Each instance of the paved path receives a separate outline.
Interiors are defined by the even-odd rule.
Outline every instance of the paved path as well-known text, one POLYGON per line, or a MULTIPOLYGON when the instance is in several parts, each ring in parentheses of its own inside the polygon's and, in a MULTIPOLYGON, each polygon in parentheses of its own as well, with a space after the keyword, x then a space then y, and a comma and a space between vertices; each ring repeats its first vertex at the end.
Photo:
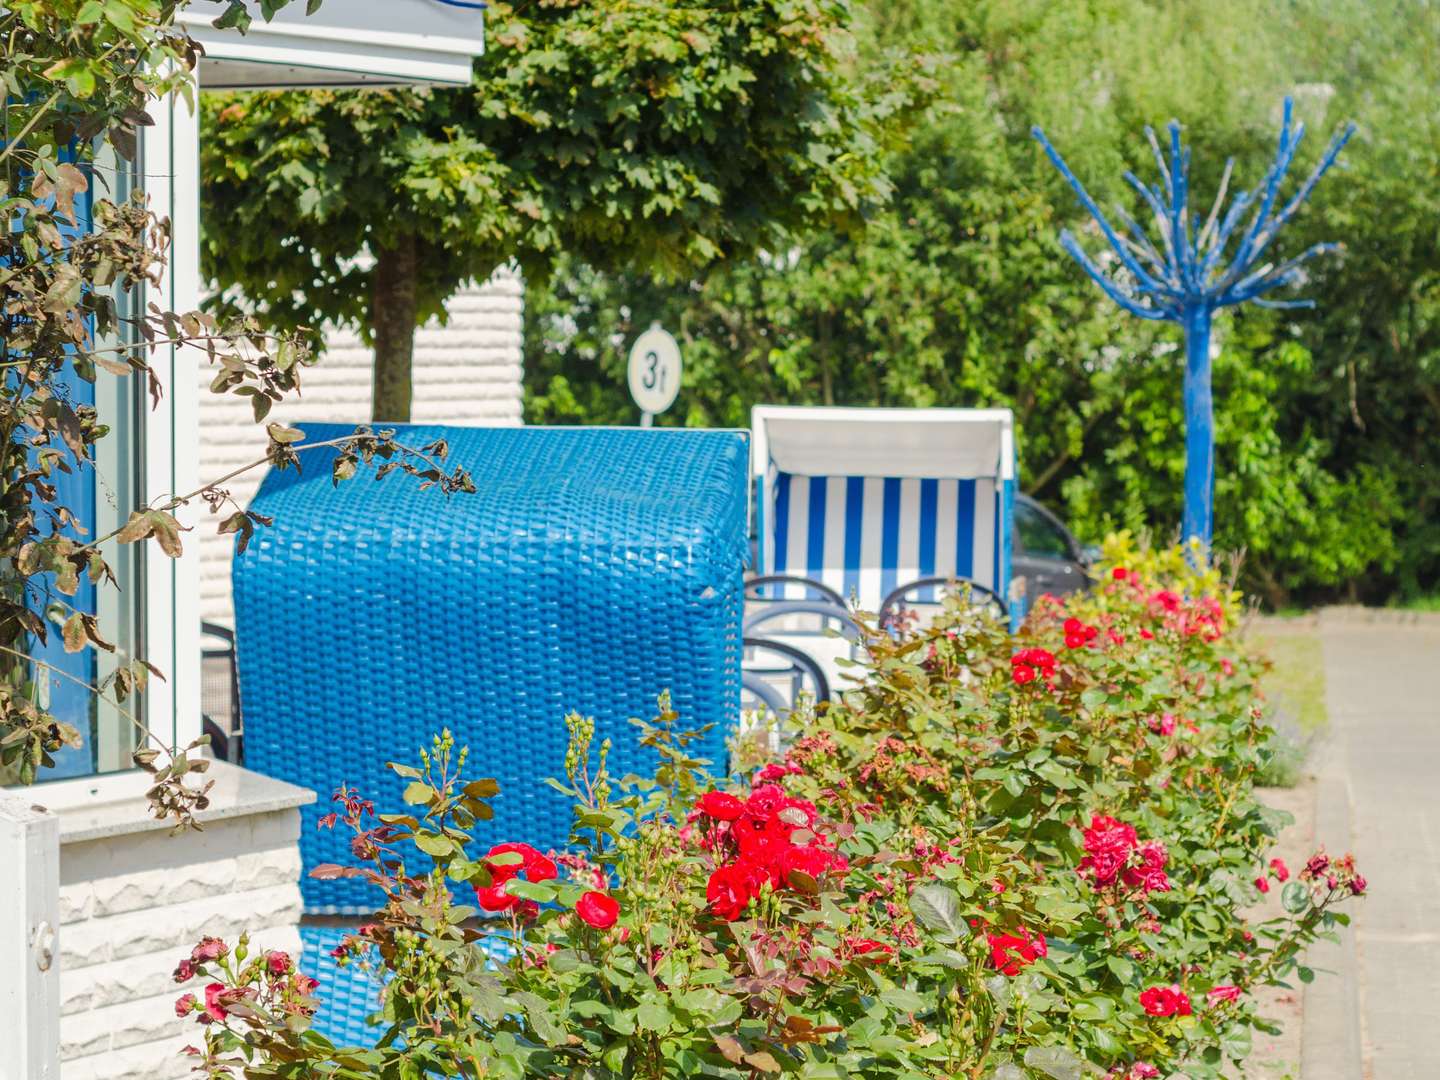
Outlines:
POLYGON ((1305 992, 1302 1080, 1440 1080, 1440 622, 1409 625, 1321 622, 1331 733, 1312 761, 1318 778, 1316 837, 1335 853, 1353 850, 1372 890, 1367 900, 1351 907, 1356 922, 1339 947, 1325 945, 1312 953, 1312 962, 1339 974, 1322 974, 1305 992))

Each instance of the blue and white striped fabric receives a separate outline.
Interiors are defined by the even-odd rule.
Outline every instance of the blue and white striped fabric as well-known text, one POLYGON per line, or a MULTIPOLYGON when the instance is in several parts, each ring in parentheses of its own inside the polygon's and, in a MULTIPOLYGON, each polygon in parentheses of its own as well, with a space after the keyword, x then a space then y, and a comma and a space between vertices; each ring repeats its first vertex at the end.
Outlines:
MULTIPOLYGON (((844 476, 800 476, 778 471, 772 464, 762 490, 763 558, 765 573, 798 575, 821 581, 871 613, 894 588, 926 576, 962 577, 1004 593, 1000 585, 1008 575, 1007 554, 996 541, 1008 516, 1003 505, 1007 485, 993 478, 944 479, 844 476)), ((801 598, 805 592, 800 586, 786 586, 783 598, 801 598)))

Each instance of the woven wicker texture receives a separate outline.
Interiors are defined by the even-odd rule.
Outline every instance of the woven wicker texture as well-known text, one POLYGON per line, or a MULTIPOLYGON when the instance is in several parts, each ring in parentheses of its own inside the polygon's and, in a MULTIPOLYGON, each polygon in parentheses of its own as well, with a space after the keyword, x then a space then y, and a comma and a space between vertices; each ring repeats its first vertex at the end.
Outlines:
MULTIPOLYGON (((482 429, 413 425, 400 427, 399 439, 415 447, 444 436, 451 445, 451 461, 471 468, 479 493, 447 497, 399 474, 376 483, 364 475, 335 489, 329 480, 333 449, 304 451, 302 472, 271 472, 251 507, 276 519, 233 564, 237 646, 248 767, 317 790, 320 802, 303 810, 301 850, 305 865, 349 861, 348 835, 315 827, 341 783, 356 787, 382 810, 400 809, 401 784, 383 763, 408 761, 444 726, 471 750, 467 773, 500 780, 494 820, 480 830, 479 841, 524 840, 543 849, 564 843, 570 807, 540 780, 563 771, 566 711, 595 717, 597 738, 613 738, 612 772, 648 771, 654 760, 638 747, 628 717, 653 715, 657 695, 668 688, 685 727, 714 724, 698 753, 719 764, 739 707, 740 629, 746 538, 747 437, 744 432, 533 428, 482 429)), ((375 904, 370 886, 350 880, 318 881, 305 877, 302 887, 309 912, 364 912, 375 904)), ((308 442, 338 437, 349 429, 336 425, 306 425, 308 442)))
POLYGON ((369 971, 357 965, 339 966, 331 953, 352 929, 327 926, 301 925, 302 950, 299 965, 301 972, 320 983, 314 995, 321 1002, 312 1027, 338 1046, 372 1047, 385 1031, 385 1027, 366 1024, 366 1018, 378 1010, 380 985, 369 971))

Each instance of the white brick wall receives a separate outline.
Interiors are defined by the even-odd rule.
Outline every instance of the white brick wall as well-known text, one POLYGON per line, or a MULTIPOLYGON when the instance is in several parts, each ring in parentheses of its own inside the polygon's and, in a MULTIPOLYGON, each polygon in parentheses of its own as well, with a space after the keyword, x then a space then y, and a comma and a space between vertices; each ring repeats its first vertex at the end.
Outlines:
POLYGON ((164 829, 62 843, 60 863, 61 1080, 161 1080, 188 1075, 190 1064, 179 1052, 188 1043, 198 1043, 200 1034, 193 1018, 176 1019, 172 1004, 183 992, 196 992, 199 981, 177 986, 171 976, 176 965, 204 935, 219 936, 233 946, 242 930, 250 932, 252 949, 280 949, 299 955, 298 923, 302 908, 299 888, 298 811, 289 808, 212 821, 203 830, 174 835, 164 829))
MULTIPOLYGON (((460 292, 448 303, 449 325, 432 324, 417 332, 414 360, 414 421, 465 424, 519 424, 522 416, 522 283, 515 273, 501 269, 487 284, 460 292)), ((304 372, 301 398, 277 407, 269 418, 301 427, 308 421, 368 422, 370 409, 372 355, 351 332, 335 332, 327 335, 327 350, 320 363, 304 372)), ((206 482, 263 455, 265 440, 246 399, 212 394, 207 388, 215 372, 202 364, 200 419, 200 475, 206 482)), ((212 521, 200 526, 202 618, 232 626, 229 572, 233 538, 215 536, 212 521)), ((264 472, 263 467, 229 485, 242 505, 252 497, 264 472)))

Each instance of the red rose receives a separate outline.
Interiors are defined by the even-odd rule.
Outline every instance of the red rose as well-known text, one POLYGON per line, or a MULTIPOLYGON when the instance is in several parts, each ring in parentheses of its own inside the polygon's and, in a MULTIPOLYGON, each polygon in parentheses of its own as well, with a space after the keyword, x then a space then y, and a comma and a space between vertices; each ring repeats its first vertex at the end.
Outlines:
POLYGON ((732 827, 732 833, 743 857, 754 865, 770 868, 777 883, 781 872, 779 863, 789 845, 792 828, 777 817, 757 817, 747 812, 732 827))
POLYGON ((799 798, 788 798, 780 812, 776 815, 781 821, 796 828, 813 829, 817 815, 817 810, 813 803, 799 798))
POLYGON ((1073 650, 1083 647, 1086 643, 1086 638, 1083 633, 1078 633, 1074 634, 1067 634, 1065 637, 1065 643, 1066 647, 1073 650))
POLYGON ((790 873, 799 871, 815 879, 832 870, 839 869, 837 863, 844 865, 844 859, 817 845, 792 845, 782 851, 780 865, 787 882, 790 873))
POLYGON ((1163 844, 1158 841, 1148 841, 1137 849, 1142 861, 1139 866, 1127 867, 1124 872, 1125 881, 1133 887, 1141 888, 1145 893, 1169 891, 1171 887, 1164 869, 1168 859, 1168 854, 1163 844))
POLYGON ((711 791, 702 796, 699 802, 699 807, 704 814, 716 820, 728 822, 738 819, 744 811, 745 807, 741 800, 732 795, 717 791, 711 791))
POLYGON ((576 912, 580 919, 592 927, 603 930, 613 926, 617 920, 620 909, 618 902, 608 894, 593 890, 585 892, 576 905, 576 912))
POLYGON ((510 895, 506 889, 507 883, 523 875, 525 880, 538 883, 558 877, 556 863, 529 844, 508 842, 494 845, 483 859, 491 875, 492 883, 490 887, 476 889, 477 901, 483 910, 493 913, 510 910, 519 906, 522 918, 534 918, 538 913, 538 907, 531 901, 521 902, 520 898, 510 895), (503 855, 518 855, 521 862, 494 863, 493 858, 503 855))
POLYGON ((1357 873, 1349 882, 1349 888, 1352 894, 1356 896, 1362 895, 1368 887, 1368 882, 1363 876, 1357 873))
POLYGON ((1092 875, 1096 886, 1106 885, 1115 880, 1120 871, 1125 868, 1138 841, 1138 837, 1133 827, 1108 816, 1094 815, 1089 827, 1084 830, 1084 848, 1087 853, 1078 866, 1079 873, 1092 875))
POLYGON ((1112 579, 1118 581, 1124 581, 1127 577, 1127 570, 1122 567, 1117 567, 1112 570, 1112 579))
POLYGON ((785 776, 801 774, 803 770, 799 765, 793 762, 785 762, 781 763, 769 763, 758 772, 754 778, 754 783, 764 783, 782 780, 785 776))
POLYGON ((192 993, 188 993, 178 998, 175 1004, 175 1010, 176 1016, 182 1018, 188 1015, 195 1010, 198 1004, 196 996, 192 993))
POLYGON ((852 952, 857 956, 864 956, 868 955, 871 959, 883 961, 888 959, 895 952, 890 945, 870 939, 860 939, 852 942, 852 952))
POLYGON ((1192 1014, 1192 1007, 1188 995, 1183 992, 1177 984, 1166 987, 1156 986, 1148 988, 1140 994, 1139 1001, 1147 1014, 1158 1017, 1187 1016, 1192 1014))
POLYGON ((1042 648, 1027 648, 1015 653, 1011 659, 1012 666, 1018 664, 1023 664, 1034 667, 1043 671, 1051 671, 1055 667, 1056 659, 1052 653, 1042 648))
POLYGON ((736 921, 769 877, 764 870, 746 861, 717 868, 707 882, 706 897, 714 914, 727 921, 736 921))
POLYGON ((1241 990, 1235 985, 1217 985, 1209 990, 1206 995, 1209 1005, 1213 1006, 1219 1003, 1236 1001, 1241 995, 1241 990))
POLYGON ((1028 665, 1022 663, 1014 666, 1012 670, 1012 676, 1013 680, 1016 685, 1024 685, 1035 680, 1036 676, 1035 670, 1028 665))
POLYGON ((1172 614, 1178 611, 1182 603, 1182 597, 1170 590, 1161 590, 1150 596, 1150 603, 1172 614))
POLYGON ((539 882, 556 878, 559 874, 555 863, 529 844, 521 843, 504 843, 493 846, 484 858, 490 870, 494 883, 499 884, 512 878, 523 872, 527 880, 539 882), (515 854, 521 856, 521 862, 498 865, 491 864, 488 859, 501 854, 515 854))
POLYGON ((519 902, 519 898, 510 895, 505 889, 506 881, 502 881, 498 884, 485 888, 476 888, 476 894, 478 903, 483 910, 493 913, 505 911, 515 907, 519 902))
POLYGON ((787 797, 781 788, 774 784, 762 784, 753 788, 745 804, 745 809, 755 816, 761 818, 773 817, 786 807, 787 797))
POLYGON ((1084 625, 1078 618, 1071 617, 1063 621, 1062 628, 1065 635, 1083 634, 1084 625))
POLYGON ((173 978, 176 983, 182 983, 187 981, 194 977, 195 973, 195 967, 193 962, 188 958, 182 960, 173 973, 173 978))
POLYGON ((1023 930, 1019 935, 1011 934, 988 934, 987 938, 992 954, 992 962, 999 971, 1008 976, 1014 976, 1036 959, 1048 955, 1044 936, 1037 934, 1033 939, 1023 930))
POLYGON ((1270 889, 1269 882, 1265 877, 1261 876, 1254 879, 1254 884, 1257 890, 1263 894, 1268 893, 1270 889))
POLYGON ((266 954, 266 964, 271 974, 279 976, 288 972, 291 961, 287 953, 279 951, 271 951, 266 954))
POLYGON ((1290 875, 1288 868, 1283 859, 1277 857, 1271 859, 1269 865, 1271 871, 1279 882, 1283 883, 1287 881, 1290 875))

